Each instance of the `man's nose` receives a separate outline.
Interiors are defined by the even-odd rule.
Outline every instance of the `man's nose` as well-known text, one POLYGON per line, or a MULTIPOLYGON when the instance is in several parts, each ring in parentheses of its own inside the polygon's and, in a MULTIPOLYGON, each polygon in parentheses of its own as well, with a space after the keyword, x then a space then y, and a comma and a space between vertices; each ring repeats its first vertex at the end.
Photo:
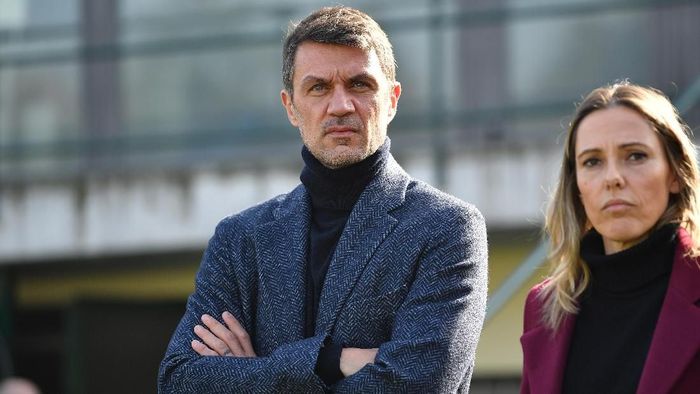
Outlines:
POLYGON ((355 107, 353 102, 352 97, 345 89, 341 88, 337 88, 333 90, 328 107, 328 111, 329 115, 338 116, 338 117, 346 115, 355 111, 355 107))

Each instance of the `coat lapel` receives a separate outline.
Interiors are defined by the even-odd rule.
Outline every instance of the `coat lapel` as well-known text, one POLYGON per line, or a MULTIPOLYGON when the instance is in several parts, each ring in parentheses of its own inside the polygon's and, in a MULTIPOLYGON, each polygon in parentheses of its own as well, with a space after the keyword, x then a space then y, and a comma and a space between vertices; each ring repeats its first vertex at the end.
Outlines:
POLYGON ((690 248, 691 242, 690 236, 682 228, 679 232, 679 244, 677 249, 668 289, 662 307, 639 384, 638 393, 654 393, 669 392, 676 381, 700 351, 700 309, 696 304, 700 298, 700 268, 698 259, 684 257, 684 253, 690 248))
POLYGON ((330 332, 344 304, 354 287, 364 268, 371 258, 376 249, 395 227, 397 220, 388 213, 403 203, 409 178, 393 158, 389 156, 385 170, 378 174, 361 195, 351 213, 337 246, 326 275, 319 306, 319 314, 316 325, 316 334, 330 332))
POLYGON ((275 211, 273 220, 258 227, 255 232, 255 249, 258 257, 259 293, 258 302, 262 303, 261 308, 272 309, 265 312, 265 316, 275 316, 272 322, 266 322, 274 325, 276 333, 275 339, 280 343, 289 342, 303 337, 304 324, 305 280, 305 269, 308 245, 308 233, 310 218, 310 204, 308 196, 303 186, 298 186, 284 199, 275 211))
POLYGON ((558 330, 554 333, 544 326, 538 326, 522 335, 521 340, 523 351, 524 363, 526 367, 531 393, 555 393, 560 392, 571 338, 575 323, 575 315, 568 315, 562 322, 558 330))

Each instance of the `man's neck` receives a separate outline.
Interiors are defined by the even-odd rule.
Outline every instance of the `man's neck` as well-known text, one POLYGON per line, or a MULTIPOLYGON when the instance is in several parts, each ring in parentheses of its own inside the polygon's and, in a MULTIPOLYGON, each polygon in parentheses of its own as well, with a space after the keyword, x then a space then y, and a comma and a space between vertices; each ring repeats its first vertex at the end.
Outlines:
POLYGON ((305 165, 300 176, 302 182, 311 196, 312 204, 316 207, 351 210, 362 192, 371 181, 385 166, 390 153, 390 140, 388 139, 370 156, 359 162, 342 168, 332 169, 325 166, 304 146, 302 153, 305 165))

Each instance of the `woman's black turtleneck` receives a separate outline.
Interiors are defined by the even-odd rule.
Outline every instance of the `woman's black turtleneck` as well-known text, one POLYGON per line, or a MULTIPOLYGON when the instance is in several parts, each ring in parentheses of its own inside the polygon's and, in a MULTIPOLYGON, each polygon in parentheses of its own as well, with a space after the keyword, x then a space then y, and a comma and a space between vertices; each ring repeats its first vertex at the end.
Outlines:
POLYGON ((580 306, 571 340, 562 388, 564 393, 635 393, 637 388, 669 281, 677 241, 676 236, 677 224, 669 224, 658 229, 642 242, 622 251, 609 255, 605 254, 601 235, 592 229, 581 241, 581 257, 591 270, 591 283, 581 297, 580 306))
MULTIPOLYGON (((389 155, 391 141, 387 137, 384 143, 376 152, 360 162, 343 168, 331 169, 324 166, 305 146, 302 150, 302 157, 305 163, 300 178, 310 196, 312 212, 309 236, 309 246, 306 272, 305 337, 312 337, 314 333, 319 303, 325 277, 334 252, 353 207, 366 187, 385 166, 389 155)), ((329 385, 334 383, 344 377, 338 368, 341 349, 340 344, 326 343, 319 354, 316 370, 320 377, 329 385)))

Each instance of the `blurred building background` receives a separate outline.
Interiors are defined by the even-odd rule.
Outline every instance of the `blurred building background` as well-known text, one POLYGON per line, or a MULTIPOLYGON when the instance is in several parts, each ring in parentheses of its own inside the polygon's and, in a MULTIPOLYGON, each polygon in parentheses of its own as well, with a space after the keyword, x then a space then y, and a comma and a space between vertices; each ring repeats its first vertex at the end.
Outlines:
MULTIPOLYGON (((243 0, 0 0, 0 377, 15 374, 31 378, 47 393, 154 393, 158 364, 183 309, 204 247, 220 218, 296 186, 301 167, 299 134, 287 122, 279 101, 282 35, 289 20, 297 20, 324 3, 317 1, 243 0)), ((389 34, 395 48, 403 90, 398 115, 390 127, 393 153, 409 173, 478 206, 487 219, 490 241, 490 303, 472 386, 475 393, 517 392, 521 361, 519 340, 523 302, 527 289, 544 275, 539 231, 546 196, 558 169, 562 134, 576 102, 595 86, 625 78, 663 90, 678 104, 691 128, 700 126, 700 0, 412 0, 394 1, 345 1, 373 15, 389 34)))

